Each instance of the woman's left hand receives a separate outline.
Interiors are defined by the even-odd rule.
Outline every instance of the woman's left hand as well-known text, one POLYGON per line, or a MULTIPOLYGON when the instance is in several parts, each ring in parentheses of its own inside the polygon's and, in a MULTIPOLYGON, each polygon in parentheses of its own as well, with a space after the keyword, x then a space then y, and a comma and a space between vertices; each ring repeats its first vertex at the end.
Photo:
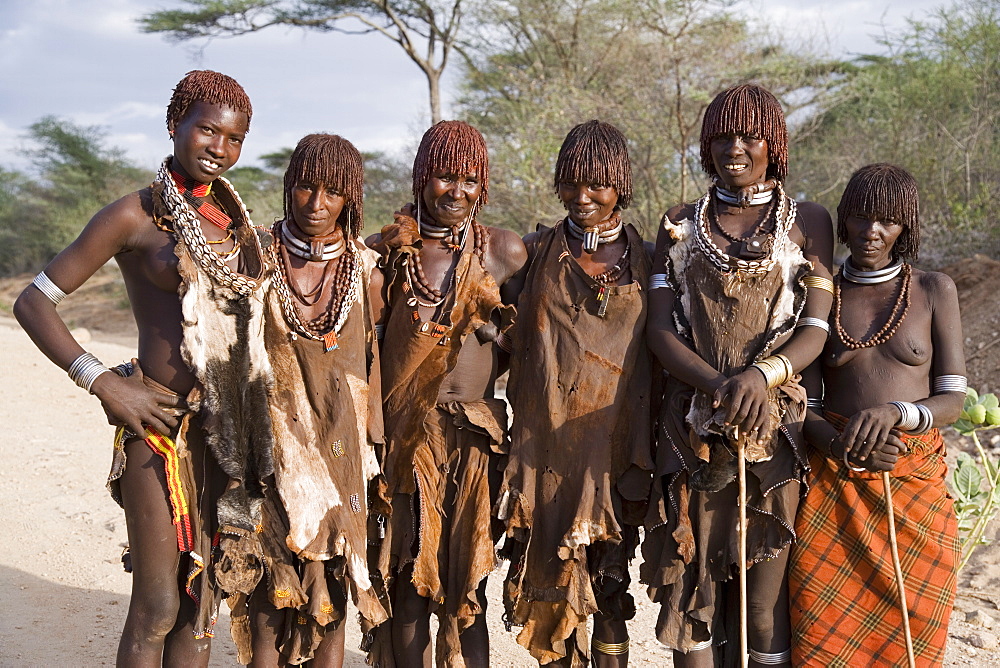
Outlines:
POLYGON ((883 404, 860 411, 852 416, 843 430, 841 439, 844 444, 846 451, 859 461, 865 461, 873 449, 883 447, 891 431, 896 425, 900 416, 899 409, 890 404, 883 404))

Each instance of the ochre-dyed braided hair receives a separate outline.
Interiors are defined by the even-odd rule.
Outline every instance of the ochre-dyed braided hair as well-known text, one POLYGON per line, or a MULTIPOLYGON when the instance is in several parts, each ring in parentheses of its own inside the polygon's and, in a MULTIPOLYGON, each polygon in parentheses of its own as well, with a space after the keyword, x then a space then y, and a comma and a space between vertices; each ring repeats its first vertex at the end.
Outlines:
POLYGON ((302 138, 295 148, 284 176, 284 215, 287 220, 292 214, 292 191, 295 185, 301 182, 323 186, 341 193, 345 198, 344 206, 338 219, 338 223, 350 238, 358 237, 363 226, 363 182, 364 178, 363 161, 361 154, 351 142, 337 135, 325 134, 311 134, 302 138))
POLYGON ((172 132, 184 118, 194 103, 202 101, 221 106, 226 106, 247 114, 248 128, 252 113, 252 108, 249 98, 241 85, 234 79, 226 75, 210 70, 195 70, 187 73, 175 87, 168 106, 166 117, 167 129, 172 132))
POLYGON ((482 206, 488 203, 489 179, 489 164, 488 153, 485 141, 480 132, 464 121, 441 121, 428 129, 423 136, 414 160, 412 174, 413 178, 412 191, 415 203, 423 203, 422 192, 435 172, 444 171, 459 175, 476 174, 481 182, 481 193, 474 206, 472 213, 473 220, 482 206))
POLYGON ((781 105, 772 93, 760 86, 752 84, 745 84, 730 88, 717 95, 707 108, 703 120, 700 143, 702 169, 709 175, 717 175, 711 152, 711 141, 722 134, 748 134, 767 140, 769 165, 767 172, 768 177, 783 180, 787 177, 787 129, 781 105))
POLYGON ((837 209, 837 235, 840 242, 847 244, 846 219, 859 214, 892 220, 902 225, 903 229, 893 248, 893 255, 907 262, 915 261, 918 256, 920 236, 918 187, 913 176, 901 167, 885 163, 868 164, 857 170, 849 180, 837 209))
POLYGON ((594 183, 614 187, 618 195, 617 208, 627 209, 632 200, 632 175, 626 138, 615 126, 596 120, 591 120, 574 127, 567 135, 560 149, 555 168, 554 185, 557 192, 561 182, 594 183))

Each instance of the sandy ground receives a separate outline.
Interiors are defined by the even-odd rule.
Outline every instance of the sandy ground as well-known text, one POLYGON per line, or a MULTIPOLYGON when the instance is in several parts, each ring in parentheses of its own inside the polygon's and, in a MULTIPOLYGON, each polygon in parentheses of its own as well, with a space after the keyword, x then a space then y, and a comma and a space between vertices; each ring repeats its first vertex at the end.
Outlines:
MULTIPOLYGON (((96 666, 113 664, 118 638, 129 604, 130 578, 122 569, 118 558, 126 539, 124 516, 103 487, 110 462, 112 429, 105 423, 97 401, 73 385, 62 372, 39 353, 11 317, 0 312, 0 341, 5 397, 0 414, 8 434, 0 443, 0 503, 11 519, 0 557, 0 666, 96 666)), ((1000 666, 1000 611, 1000 548, 993 546, 982 549, 960 578, 961 585, 948 648, 947 666, 1000 666)), ((640 612, 630 624, 632 639, 632 666, 670 666, 670 656, 651 635, 657 611, 637 584, 632 587, 640 612)), ((534 664, 500 622, 500 571, 490 577, 490 619, 493 666, 529 666, 534 664)), ((212 658, 212 666, 236 665, 234 648, 228 636, 228 616, 220 617, 212 658)), ((104 339, 103 335, 85 346, 108 364, 132 357, 131 347, 104 339)), ((364 666, 357 624, 348 625, 347 666, 364 666)))

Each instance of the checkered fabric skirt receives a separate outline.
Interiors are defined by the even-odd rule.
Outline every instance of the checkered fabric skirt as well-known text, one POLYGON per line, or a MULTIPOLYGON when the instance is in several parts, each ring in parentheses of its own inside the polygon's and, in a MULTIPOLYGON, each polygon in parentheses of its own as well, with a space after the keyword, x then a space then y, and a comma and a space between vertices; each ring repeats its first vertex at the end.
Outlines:
MULTIPOLYGON (((906 665, 905 642, 888 532, 888 521, 881 473, 855 472, 813 450, 810 457, 809 494, 801 506, 796 520, 797 540, 790 555, 789 580, 793 634, 793 664, 797 666, 833 666, 906 665)), ((903 572, 917 666, 939 666, 943 662, 949 617, 953 607, 960 550, 957 525, 952 500, 945 487, 944 443, 939 431, 934 430, 925 435, 905 438, 911 453, 901 457, 890 478, 900 562, 903 572)), ((827 419, 841 430, 847 420, 829 413, 827 419)))

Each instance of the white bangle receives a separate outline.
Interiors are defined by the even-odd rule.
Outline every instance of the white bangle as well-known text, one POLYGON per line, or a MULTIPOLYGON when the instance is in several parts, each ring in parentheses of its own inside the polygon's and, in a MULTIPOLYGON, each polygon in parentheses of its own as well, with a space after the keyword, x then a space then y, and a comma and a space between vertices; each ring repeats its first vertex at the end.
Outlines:
POLYGON ((32 284, 55 305, 57 305, 68 295, 58 287, 47 275, 43 270, 33 279, 32 284))
POLYGON ((819 318, 811 317, 801 317, 796 324, 796 328, 808 326, 816 327, 824 330, 829 334, 830 330, 830 326, 827 321, 819 318))
POLYGON ((650 291, 662 288, 668 288, 672 287, 668 281, 666 273, 651 274, 649 278, 648 289, 650 291))
POLYGON ((758 652, 751 648, 749 652, 750 659, 758 663, 765 665, 778 665, 784 663, 789 662, 791 658, 791 648, 787 649, 783 652, 771 653, 758 652))
POLYGON ((91 388, 97 377, 110 370, 104 365, 91 353, 85 352, 73 361, 67 372, 70 378, 80 387, 92 393, 91 388))
POLYGON ((940 394, 948 392, 959 392, 965 394, 968 386, 967 377, 959 375, 942 375, 934 378, 933 385, 933 394, 940 394))
POLYGON ((897 408, 900 413, 900 417, 895 426, 904 431, 910 431, 918 427, 920 423, 920 413, 916 404, 909 402, 893 401, 889 403, 897 408))
POLYGON ((930 409, 926 406, 922 404, 916 404, 917 408, 920 414, 920 422, 916 428, 909 433, 916 434, 923 434, 929 431, 933 425, 933 415, 930 409))

